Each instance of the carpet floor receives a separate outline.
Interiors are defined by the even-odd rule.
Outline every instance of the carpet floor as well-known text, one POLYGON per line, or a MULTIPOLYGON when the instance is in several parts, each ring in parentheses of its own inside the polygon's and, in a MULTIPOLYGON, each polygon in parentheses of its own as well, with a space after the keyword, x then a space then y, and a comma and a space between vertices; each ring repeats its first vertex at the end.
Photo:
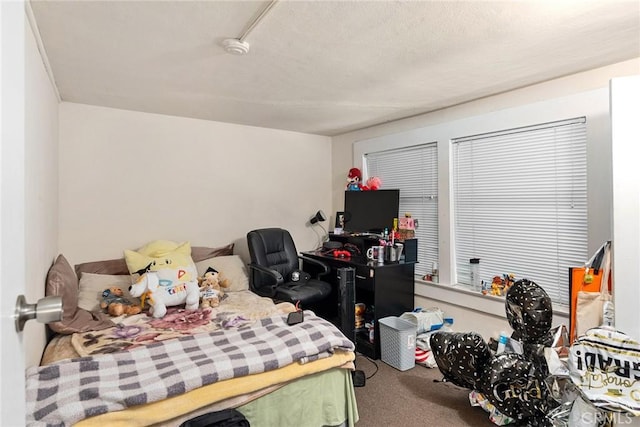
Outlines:
POLYGON ((365 372, 367 378, 365 386, 355 388, 357 402, 360 419, 356 426, 360 427, 397 426, 407 427, 420 426, 456 427, 465 426, 496 426, 488 419, 488 414, 481 407, 471 407, 468 397, 470 390, 462 388, 448 382, 440 382, 443 376, 437 368, 428 368, 418 365, 406 371, 401 371, 379 360, 373 361, 359 354, 356 359, 356 368, 365 372))

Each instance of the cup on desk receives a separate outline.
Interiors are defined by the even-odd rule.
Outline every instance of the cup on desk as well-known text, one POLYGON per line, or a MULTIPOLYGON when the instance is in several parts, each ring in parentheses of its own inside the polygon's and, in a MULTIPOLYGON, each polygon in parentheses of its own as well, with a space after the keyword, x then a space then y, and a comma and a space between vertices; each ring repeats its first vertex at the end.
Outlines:
POLYGON ((385 262, 396 262, 400 260, 404 246, 402 243, 396 243, 385 247, 384 258, 385 262))
POLYGON ((366 250, 366 255, 369 260, 376 260, 380 263, 384 262, 385 246, 372 246, 366 250))
POLYGON ((402 243, 395 243, 393 246, 392 251, 394 252, 395 256, 395 261, 400 261, 402 254, 404 246, 402 243))

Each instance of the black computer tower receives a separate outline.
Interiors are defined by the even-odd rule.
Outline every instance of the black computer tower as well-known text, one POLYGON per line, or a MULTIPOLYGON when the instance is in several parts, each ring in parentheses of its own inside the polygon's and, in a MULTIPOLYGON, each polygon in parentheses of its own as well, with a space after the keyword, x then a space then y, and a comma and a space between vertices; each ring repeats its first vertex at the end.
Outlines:
POLYGON ((355 269, 351 267, 342 267, 337 269, 337 276, 339 287, 339 297, 338 301, 339 307, 339 316, 340 320, 338 326, 346 337, 355 343, 355 269))

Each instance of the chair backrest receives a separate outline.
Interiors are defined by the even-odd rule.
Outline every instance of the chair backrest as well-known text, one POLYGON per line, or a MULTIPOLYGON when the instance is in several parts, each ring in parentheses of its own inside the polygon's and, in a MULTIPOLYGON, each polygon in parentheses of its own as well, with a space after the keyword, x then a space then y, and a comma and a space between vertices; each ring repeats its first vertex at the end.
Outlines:
MULTIPOLYGON (((299 268, 298 254, 292 238, 288 231, 280 228, 266 228, 251 231, 247 233, 247 241, 251 262, 261 266, 277 270, 287 281, 292 271, 299 268)), ((258 291, 263 283, 267 284, 273 281, 262 273, 253 270, 250 274, 250 283, 252 290, 258 291)))

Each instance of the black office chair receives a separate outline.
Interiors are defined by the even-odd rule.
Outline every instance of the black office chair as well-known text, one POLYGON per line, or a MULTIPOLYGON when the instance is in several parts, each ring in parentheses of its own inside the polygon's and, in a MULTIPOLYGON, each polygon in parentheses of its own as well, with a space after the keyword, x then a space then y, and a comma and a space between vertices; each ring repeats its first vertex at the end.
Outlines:
POLYGON ((283 301, 295 304, 299 301, 301 308, 306 308, 325 299, 331 294, 332 288, 330 284, 318 279, 330 272, 329 266, 317 260, 306 257, 298 253, 290 233, 286 230, 279 228, 265 228, 251 231, 247 233, 247 239, 251 262, 248 266, 250 271, 250 289, 259 295, 268 297, 278 302, 283 301), (300 265, 301 260, 313 265, 317 272, 313 274, 302 271, 300 265))

